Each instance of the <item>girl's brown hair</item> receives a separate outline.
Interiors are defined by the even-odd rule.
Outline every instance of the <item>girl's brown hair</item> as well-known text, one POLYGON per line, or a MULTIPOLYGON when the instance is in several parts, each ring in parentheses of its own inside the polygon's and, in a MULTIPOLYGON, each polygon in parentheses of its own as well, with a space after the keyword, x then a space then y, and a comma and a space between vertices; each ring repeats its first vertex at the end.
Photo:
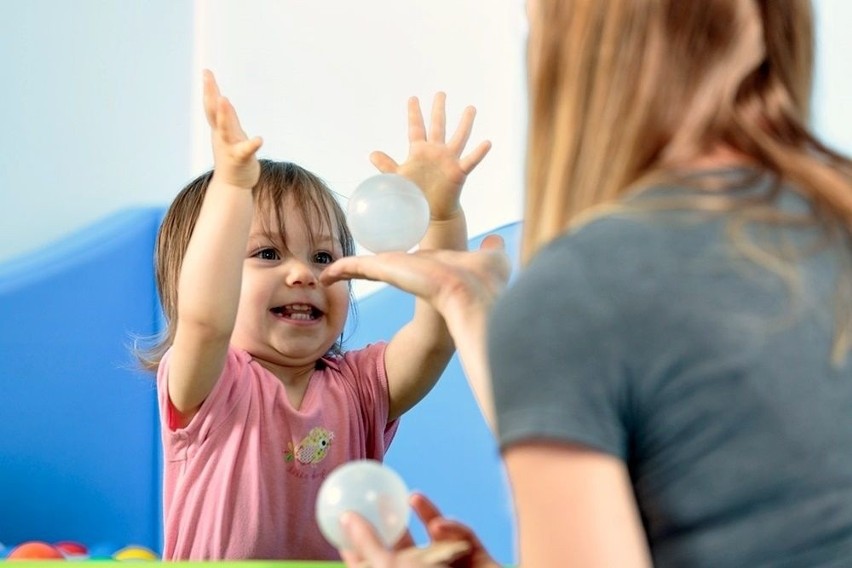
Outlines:
MULTIPOLYGON (((347 224, 345 214, 330 188, 316 175, 293 163, 261 159, 260 164, 260 177, 252 192, 256 209, 272 213, 268 217, 278 224, 267 228, 268 233, 281 240, 281 244, 286 247, 286 232, 283 222, 287 208, 294 207, 301 213, 308 227, 319 225, 331 234, 336 228, 343 256, 349 256, 355 253, 355 244, 347 224)), ((173 343, 176 327, 178 282, 183 259, 213 173, 208 171, 195 179, 182 189, 167 211, 160 227, 155 248, 155 272, 157 289, 167 326, 152 349, 137 352, 137 356, 145 369, 156 370, 163 355, 173 343)), ((338 352, 341 348, 339 340, 333 349, 338 352)))

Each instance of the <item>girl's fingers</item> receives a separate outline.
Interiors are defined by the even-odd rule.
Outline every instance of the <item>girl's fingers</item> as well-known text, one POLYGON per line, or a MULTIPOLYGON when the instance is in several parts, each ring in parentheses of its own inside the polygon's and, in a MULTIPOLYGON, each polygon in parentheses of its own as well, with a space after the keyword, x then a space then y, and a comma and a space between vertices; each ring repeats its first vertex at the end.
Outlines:
POLYGON ((235 109, 227 97, 221 97, 220 111, 219 116, 219 124, 227 142, 234 143, 245 139, 246 136, 242 129, 235 109))
POLYGON ((242 127, 235 109, 227 97, 219 97, 219 104, 216 119, 218 134, 223 142, 231 146, 231 150, 233 154, 241 158, 245 158, 257 151, 263 143, 261 137, 254 137, 249 139, 242 127))
POLYGON ((452 137, 447 145, 454 153, 458 158, 469 140, 477 110, 472 106, 468 106, 464 110, 458 126, 452 137))
POLYGON ((203 72, 203 104, 206 117, 209 125, 215 128, 216 124, 216 117, 220 95, 214 76, 210 71, 205 69, 203 72))
POLYGON ((220 91, 218 87, 218 84, 212 71, 208 69, 203 69, 203 76, 205 84, 209 85, 213 95, 218 96, 220 95, 220 91))
POLYGON ((382 173, 395 173, 399 168, 398 163, 385 153, 380 151, 375 151, 370 154, 369 158, 372 164, 382 173))
POLYGON ((426 137, 425 125, 420 106, 419 101, 417 97, 410 97, 408 101, 408 133, 409 143, 424 141, 426 137))
POLYGON ((443 144, 445 141, 445 131, 446 115, 445 111, 446 95, 444 92, 439 92, 434 95, 431 115, 431 119, 429 139, 431 142, 435 142, 443 144))
POLYGON ((234 146, 234 154, 240 161, 250 157, 256 153, 263 143, 262 138, 258 137, 254 137, 254 138, 240 142, 234 146))
POLYGON ((491 141, 483 141, 471 152, 460 160, 459 165, 461 169, 465 174, 469 174, 483 159, 491 149, 491 141))

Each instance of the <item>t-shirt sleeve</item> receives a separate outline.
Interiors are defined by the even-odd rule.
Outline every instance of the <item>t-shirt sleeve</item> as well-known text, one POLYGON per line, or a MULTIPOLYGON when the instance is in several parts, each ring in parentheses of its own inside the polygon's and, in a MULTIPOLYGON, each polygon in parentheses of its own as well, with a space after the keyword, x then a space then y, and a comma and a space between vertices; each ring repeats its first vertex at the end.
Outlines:
POLYGON ((168 396, 168 378, 170 351, 166 353, 159 365, 157 376, 159 407, 162 429, 166 436, 174 436, 176 431, 181 430, 181 436, 193 439, 203 439, 222 424, 225 418, 236 409, 243 406, 248 389, 239 387, 239 380, 248 364, 249 358, 247 354, 229 347, 221 376, 188 425, 183 428, 177 428, 176 412, 168 396))
POLYGON ((354 377, 354 384, 362 414, 362 420, 368 431, 372 431, 377 434, 370 437, 376 442, 370 452, 374 458, 381 458, 395 436, 399 423, 399 418, 388 422, 389 406, 389 391, 385 365, 386 342, 376 342, 363 348, 346 352, 340 365, 348 368, 348 375, 354 377))
POLYGON ((499 301, 489 320, 488 351, 494 391, 499 441, 502 449, 514 443, 532 441, 551 441, 579 443, 625 459, 627 455, 628 386, 619 353, 619 328, 610 287, 600 285, 595 269, 580 254, 565 246, 552 246, 542 251, 499 301))

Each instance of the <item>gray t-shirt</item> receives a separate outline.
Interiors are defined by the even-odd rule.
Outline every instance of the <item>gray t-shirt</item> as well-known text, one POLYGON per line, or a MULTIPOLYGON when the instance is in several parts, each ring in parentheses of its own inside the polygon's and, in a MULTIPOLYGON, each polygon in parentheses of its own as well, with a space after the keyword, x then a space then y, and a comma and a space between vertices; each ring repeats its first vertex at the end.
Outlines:
MULTIPOLYGON (((751 242, 802 249, 816 244, 822 234, 817 228, 781 229, 767 225, 748 225, 749 241, 742 241, 729 214, 711 215, 670 211, 601 218, 553 242, 539 254, 498 303, 489 322, 489 352, 501 448, 534 439, 580 443, 621 458, 627 464, 655 563, 659 566, 852 566, 852 363, 831 363, 838 265, 839 245, 825 247, 794 263, 795 278, 786 280, 743 253, 751 242)), ((793 214, 808 208, 794 192, 784 191, 775 203, 793 214)), ((736 192, 738 199, 752 199, 768 193, 766 183, 736 192)), ((660 188, 635 199, 634 204, 668 193, 660 188)))

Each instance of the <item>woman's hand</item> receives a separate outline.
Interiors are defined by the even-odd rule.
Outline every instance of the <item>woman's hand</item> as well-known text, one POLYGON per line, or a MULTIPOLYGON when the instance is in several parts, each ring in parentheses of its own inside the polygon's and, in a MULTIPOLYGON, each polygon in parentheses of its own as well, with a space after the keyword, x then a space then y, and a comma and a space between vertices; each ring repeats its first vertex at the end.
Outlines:
MULTIPOLYGON (((448 560, 448 565, 454 568, 496 568, 500 567, 493 559, 484 547, 472 529, 463 523, 444 517, 441 512, 425 495, 418 493, 413 493, 410 498, 410 504, 422 522, 433 544, 442 543, 464 543, 467 550, 453 560, 448 560)), ((460 551, 464 548, 458 547, 460 551)))
POLYGON ((351 546, 350 550, 341 550, 341 556, 348 567, 353 568, 452 568, 499 568, 498 564, 492 559, 472 530, 464 524, 443 517, 438 509, 424 495, 416 493, 410 497, 410 504, 423 523, 432 541, 430 545, 420 548, 413 547, 401 550, 390 550, 382 544, 371 525, 365 519, 354 513, 346 514, 342 520, 343 529, 351 546))
POLYGON ((495 418, 486 350, 486 321, 492 304, 505 288, 511 271, 510 261, 505 253, 502 237, 490 235, 483 240, 479 251, 426 250, 413 253, 390 252, 371 256, 345 257, 330 265, 319 277, 325 286, 343 279, 359 278, 385 282, 412 294, 429 303, 443 318, 457 348, 466 377, 483 415, 491 429, 495 430, 495 418))
POLYGON ((510 261, 505 253, 503 239, 496 235, 490 235, 482 241, 479 251, 468 252, 464 251, 430 250, 411 253, 391 252, 368 256, 355 256, 342 258, 329 266, 319 277, 325 286, 344 279, 364 279, 384 282, 416 296, 428 302, 450 323, 460 312, 487 311, 505 287, 511 271, 510 261))

